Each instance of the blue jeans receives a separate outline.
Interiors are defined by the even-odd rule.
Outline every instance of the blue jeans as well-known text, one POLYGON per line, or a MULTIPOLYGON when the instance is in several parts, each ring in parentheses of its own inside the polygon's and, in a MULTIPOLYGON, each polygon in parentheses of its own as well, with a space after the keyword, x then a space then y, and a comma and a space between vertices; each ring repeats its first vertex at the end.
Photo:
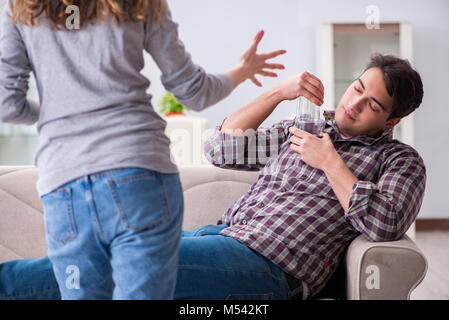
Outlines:
POLYGON ((182 188, 178 174, 165 174, 142 168, 122 168, 98 172, 74 180, 41 197, 44 207, 44 218, 49 259, 63 299, 172 299, 174 294, 183 210, 183 199, 182 188))
POLYGON ((236 240, 230 237, 218 234, 227 225, 209 225, 190 231, 183 231, 180 249, 177 283, 175 293, 175 299, 213 299, 217 300, 232 299, 245 300, 249 299, 253 300, 290 299, 293 293, 288 284, 286 274, 275 264, 257 252, 236 240))
MULTIPOLYGON (((219 233, 226 225, 209 225, 190 231, 183 231, 179 253, 179 264, 174 299, 215 299, 219 300, 230 299, 291 299, 292 293, 287 282, 286 274, 276 265, 264 257, 233 238, 219 235, 219 233)), ((58 287, 52 268, 50 260, 46 257, 34 259, 16 260, 0 264, 0 299, 60 299, 58 287)), ((294 291, 300 291, 301 287, 294 291)))

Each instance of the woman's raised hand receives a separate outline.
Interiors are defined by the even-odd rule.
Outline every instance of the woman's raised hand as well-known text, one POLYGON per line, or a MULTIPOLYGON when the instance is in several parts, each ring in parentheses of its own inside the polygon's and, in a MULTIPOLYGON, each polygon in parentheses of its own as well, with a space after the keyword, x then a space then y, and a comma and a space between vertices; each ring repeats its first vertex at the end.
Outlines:
POLYGON ((286 50, 279 50, 264 54, 258 54, 257 49, 258 45, 263 37, 265 31, 259 31, 257 35, 255 36, 251 45, 243 54, 237 67, 228 73, 234 81, 234 87, 248 79, 249 79, 257 86, 261 87, 263 85, 257 80, 256 75, 271 77, 277 77, 277 73, 268 70, 278 69, 282 70, 286 68, 282 64, 268 63, 267 60, 272 59, 278 56, 286 53, 286 50))

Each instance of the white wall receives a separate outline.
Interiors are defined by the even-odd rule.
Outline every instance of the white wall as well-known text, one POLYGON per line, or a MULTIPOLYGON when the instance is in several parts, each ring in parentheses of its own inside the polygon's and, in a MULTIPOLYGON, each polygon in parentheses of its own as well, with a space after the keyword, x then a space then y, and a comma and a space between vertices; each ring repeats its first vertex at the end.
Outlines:
MULTIPOLYGON (((265 34, 260 46, 260 52, 267 52, 285 48, 288 52, 286 56, 275 60, 284 63, 287 69, 279 72, 280 77, 276 80, 269 78, 262 79, 263 88, 258 88, 249 81, 240 86, 226 99, 220 103, 198 114, 208 118, 212 126, 219 125, 225 117, 244 104, 249 102, 268 89, 278 83, 279 79, 284 79, 297 73, 301 70, 310 69, 313 63, 308 62, 314 53, 303 49, 298 40, 298 2, 293 0, 272 1, 250 0, 241 1, 191 0, 187 1, 177 0, 168 1, 174 18, 180 25, 179 29, 180 37, 193 57, 194 61, 202 66, 209 72, 216 73, 225 72, 237 65, 242 54, 252 42, 253 38, 259 30, 265 30, 265 34), (283 17, 281 23, 274 17, 283 17)), ((164 91, 159 81, 160 73, 154 63, 148 58, 149 65, 145 71, 152 81, 150 92, 154 94, 153 103, 156 109, 159 98, 164 91)), ((284 119, 287 111, 294 112, 294 108, 276 111, 271 121, 284 119)))
MULTIPOLYGON (((248 81, 235 90, 232 95, 215 106, 198 114, 208 118, 212 126, 220 124, 223 118, 250 101, 275 84, 305 70, 315 73, 315 39, 317 26, 322 22, 365 22, 367 5, 377 5, 380 10, 380 22, 410 21, 413 26, 414 46, 414 65, 421 75, 423 80, 425 93, 423 103, 415 114, 415 146, 422 156, 426 164, 428 176, 426 193, 420 218, 449 218, 449 209, 444 200, 447 196, 449 176, 447 165, 449 161, 449 134, 447 128, 449 109, 446 96, 449 88, 449 1, 445 0, 371 0, 367 1, 355 0, 318 0, 314 1, 298 0, 228 0, 224 1, 212 0, 168 0, 175 20, 180 23, 180 36, 196 62, 210 72, 224 72, 233 67, 259 30, 265 30, 265 35, 260 46, 260 52, 266 52, 279 49, 286 49, 288 54, 277 60, 285 65, 287 69, 279 72, 279 79, 262 79, 264 87, 258 88, 248 81)), ((144 71, 152 81, 150 92, 154 94, 153 103, 157 109, 157 102, 164 91, 159 82, 160 73, 148 57, 148 63, 144 71)), ((295 102, 284 102, 263 125, 268 125, 285 118, 294 112, 295 102)))

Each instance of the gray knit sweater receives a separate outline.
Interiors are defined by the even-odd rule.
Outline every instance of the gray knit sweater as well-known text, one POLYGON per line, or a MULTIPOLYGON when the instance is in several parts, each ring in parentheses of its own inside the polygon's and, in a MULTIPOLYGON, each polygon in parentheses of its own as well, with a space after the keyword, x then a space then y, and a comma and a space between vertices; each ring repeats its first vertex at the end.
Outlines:
POLYGON ((132 21, 124 22, 118 27, 111 19, 105 24, 98 22, 84 26, 79 30, 52 30, 44 13, 37 19, 38 27, 28 27, 21 24, 13 24, 10 18, 10 7, 6 4, 1 14, 0 35, 0 121, 19 124, 37 124, 39 143, 34 159, 34 165, 39 169, 38 192, 41 196, 78 177, 103 170, 127 167, 141 167, 167 173, 177 172, 177 166, 170 161, 169 139, 164 133, 166 123, 155 111, 151 103, 151 96, 146 92, 150 84, 149 80, 139 72, 144 68, 143 50, 150 54, 162 72, 161 80, 166 89, 171 92, 184 104, 194 110, 201 110, 216 103, 227 96, 233 89, 232 79, 225 74, 211 75, 194 63, 178 36, 178 25, 172 20, 170 10, 164 10, 162 28, 157 21, 150 24, 132 21), (27 99, 28 81, 31 70, 35 75, 39 98, 39 104, 27 99))

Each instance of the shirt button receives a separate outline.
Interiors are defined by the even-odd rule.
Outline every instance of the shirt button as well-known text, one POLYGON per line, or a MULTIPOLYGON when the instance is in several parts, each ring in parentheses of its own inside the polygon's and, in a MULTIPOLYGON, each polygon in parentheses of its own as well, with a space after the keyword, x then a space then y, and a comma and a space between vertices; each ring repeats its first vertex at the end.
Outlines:
POLYGON ((247 220, 243 219, 245 220, 242 220, 242 224, 246 225, 247 224, 247 220))
POLYGON ((258 208, 263 208, 264 206, 263 202, 262 204, 261 202, 258 206, 260 207, 258 208))

